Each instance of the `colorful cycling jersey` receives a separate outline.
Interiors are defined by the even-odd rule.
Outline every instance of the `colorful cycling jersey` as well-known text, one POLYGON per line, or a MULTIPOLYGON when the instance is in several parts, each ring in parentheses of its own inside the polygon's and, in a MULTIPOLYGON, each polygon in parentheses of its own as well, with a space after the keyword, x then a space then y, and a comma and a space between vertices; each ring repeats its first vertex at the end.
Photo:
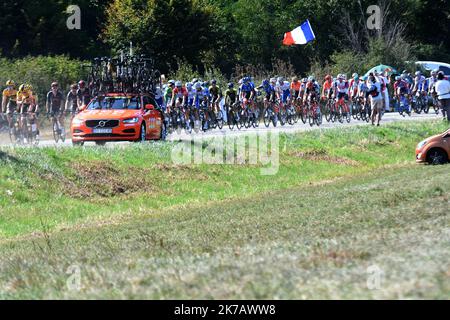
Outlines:
POLYGON ((216 97, 215 98, 220 96, 221 95, 220 88, 217 86, 210 86, 209 89, 209 91, 212 97, 216 97))
POLYGON ((352 91, 356 91, 354 90, 358 89, 358 86, 360 82, 359 80, 357 81, 353 79, 351 79, 349 83, 349 87, 352 91))
POLYGON ((17 102, 21 102, 22 104, 26 104, 28 105, 37 103, 37 99, 35 95, 33 95, 33 92, 29 91, 24 91, 22 92, 18 91, 16 96, 17 102))
POLYGON ((365 81, 360 81, 358 85, 358 94, 361 95, 365 94, 368 90, 369 89, 365 81))
POLYGON ((237 96, 237 90, 233 88, 234 89, 229 89, 225 91, 225 95, 226 103, 229 98, 230 104, 234 104, 236 102, 237 96))
POLYGON ((400 94, 405 94, 409 93, 409 86, 407 82, 408 81, 403 80, 399 80, 394 83, 394 90, 396 94, 399 88, 400 90, 400 94))
POLYGON ((328 92, 331 88, 332 90, 333 83, 332 81, 325 81, 323 84, 323 88, 325 92, 328 92))
POLYGON ((306 85, 306 93, 309 94, 311 93, 314 94, 318 93, 320 89, 318 85, 315 81, 308 81, 306 85))
POLYGON ((11 89, 7 88, 3 90, 2 96, 7 98, 8 103, 9 101, 16 102, 17 92, 15 89, 11 89))
POLYGON ((336 91, 338 94, 341 93, 347 94, 349 89, 349 85, 347 81, 341 81, 337 80, 334 84, 334 88, 336 88, 336 91))
POLYGON ((184 87, 180 88, 176 87, 173 91, 173 97, 180 99, 184 97, 188 97, 188 92, 186 88, 184 87))
POLYGON ((195 103, 195 107, 197 107, 198 108, 202 102, 206 97, 204 88, 201 88, 201 90, 196 90, 193 92, 195 103))
POLYGON ((437 81, 437 78, 435 77, 431 77, 427 79, 427 83, 428 91, 431 92, 434 90, 434 87, 437 81))
POLYGON ((292 82, 290 86, 290 87, 292 90, 297 92, 300 91, 301 87, 301 82, 299 81, 295 82, 292 82))
POLYGON ((203 90, 204 97, 205 96, 208 98, 212 97, 211 96, 210 92, 208 87, 204 87, 203 90))
POLYGON ((195 92, 193 88, 188 89, 187 87, 188 97, 188 105, 190 105, 190 107, 193 103, 194 98, 195 94, 195 92))
POLYGON ((415 89, 419 91, 426 91, 426 86, 425 88, 426 82, 426 78, 423 76, 417 76, 416 78, 415 76, 414 83, 415 89))
POLYGON ((62 92, 58 90, 55 95, 52 90, 47 93, 47 103, 49 107, 50 110, 59 110, 61 107, 64 100, 64 98, 62 92))
POLYGON ((168 86, 165 88, 164 95, 164 100, 166 104, 169 104, 172 98, 173 92, 173 91, 172 87, 168 86))

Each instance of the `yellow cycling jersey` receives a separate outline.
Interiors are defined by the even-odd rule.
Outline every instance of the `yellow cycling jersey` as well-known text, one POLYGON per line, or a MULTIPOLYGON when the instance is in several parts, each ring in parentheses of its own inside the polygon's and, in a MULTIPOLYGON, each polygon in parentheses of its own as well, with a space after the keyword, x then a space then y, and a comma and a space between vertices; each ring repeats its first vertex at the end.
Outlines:
POLYGON ((17 93, 18 92, 14 89, 8 89, 8 88, 3 90, 2 96, 7 98, 8 100, 12 101, 16 101, 17 93))
POLYGON ((18 102, 21 102, 25 104, 33 104, 31 103, 37 104, 37 98, 34 94, 33 96, 33 92, 29 91, 24 91, 22 92, 18 91, 17 94, 17 98, 16 98, 18 102))

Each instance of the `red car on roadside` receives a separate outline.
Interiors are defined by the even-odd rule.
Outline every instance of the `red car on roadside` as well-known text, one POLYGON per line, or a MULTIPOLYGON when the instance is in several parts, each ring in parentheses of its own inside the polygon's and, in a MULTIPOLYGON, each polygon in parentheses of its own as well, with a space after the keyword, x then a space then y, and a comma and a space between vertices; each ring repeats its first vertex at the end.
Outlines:
POLYGON ((445 132, 428 138, 424 140, 417 145, 416 152, 416 162, 420 163, 439 164, 444 164, 449 162, 450 156, 450 129, 445 132))
POLYGON ((140 141, 165 139, 165 130, 164 126, 163 115, 153 97, 149 94, 137 94, 109 93, 95 98, 78 114, 74 118, 71 124, 72 141, 74 145, 82 145, 86 142, 94 142, 99 145, 103 145, 107 142, 112 141, 140 141))

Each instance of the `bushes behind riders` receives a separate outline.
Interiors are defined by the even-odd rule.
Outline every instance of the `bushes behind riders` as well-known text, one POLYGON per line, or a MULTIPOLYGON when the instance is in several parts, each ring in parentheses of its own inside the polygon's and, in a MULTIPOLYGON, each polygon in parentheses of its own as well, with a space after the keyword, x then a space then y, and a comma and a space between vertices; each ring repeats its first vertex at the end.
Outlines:
POLYGON ((73 59, 66 56, 39 56, 35 57, 25 57, 20 59, 12 60, 0 57, 0 88, 4 88, 5 82, 9 79, 13 79, 17 84, 24 83, 28 83, 32 84, 35 92, 38 96, 38 101, 44 101, 50 85, 55 80, 59 82, 62 89, 66 92, 73 82, 83 77, 83 72, 81 67, 82 61, 73 59))

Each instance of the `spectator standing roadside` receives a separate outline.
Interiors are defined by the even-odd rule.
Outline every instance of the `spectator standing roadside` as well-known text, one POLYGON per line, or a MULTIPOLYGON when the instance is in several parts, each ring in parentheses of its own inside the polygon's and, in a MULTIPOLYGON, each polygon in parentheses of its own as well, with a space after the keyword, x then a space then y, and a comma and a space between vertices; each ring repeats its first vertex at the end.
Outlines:
POLYGON ((379 80, 371 73, 369 77, 369 89, 367 92, 367 94, 370 98, 372 113, 371 118, 373 126, 375 124, 375 120, 377 117, 377 126, 379 126, 381 121, 384 104, 384 99, 383 97, 381 84, 379 80))
POLYGON ((437 81, 435 85, 435 89, 437 93, 440 106, 441 106, 442 112, 445 121, 445 116, 447 116, 447 121, 450 122, 450 81, 446 80, 444 75, 443 72, 439 72, 437 77, 437 81))

